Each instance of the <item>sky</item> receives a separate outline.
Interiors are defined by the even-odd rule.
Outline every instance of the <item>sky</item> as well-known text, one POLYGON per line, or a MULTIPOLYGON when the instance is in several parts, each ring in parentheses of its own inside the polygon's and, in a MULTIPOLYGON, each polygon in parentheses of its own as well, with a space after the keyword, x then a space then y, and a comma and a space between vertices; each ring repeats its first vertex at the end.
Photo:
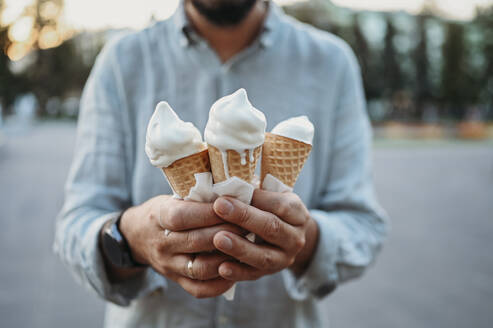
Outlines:
MULTIPOLYGON (((153 14, 158 19, 168 18, 174 11, 178 4, 178 0, 65 0, 64 19, 69 26, 78 29, 99 29, 108 27, 117 28, 123 27, 140 28, 146 25, 153 14)), ((422 7, 425 0, 333 0, 334 4, 356 9, 381 10, 405 10, 415 14, 422 7)), ((480 5, 493 4, 493 0, 434 0, 439 7, 448 15, 453 18, 466 20, 474 17, 474 7, 480 5)), ((3 16, 3 21, 15 20, 22 11, 23 7, 34 0, 6 0, 7 6, 3 16)), ((300 0, 273 0, 281 5, 300 0)))

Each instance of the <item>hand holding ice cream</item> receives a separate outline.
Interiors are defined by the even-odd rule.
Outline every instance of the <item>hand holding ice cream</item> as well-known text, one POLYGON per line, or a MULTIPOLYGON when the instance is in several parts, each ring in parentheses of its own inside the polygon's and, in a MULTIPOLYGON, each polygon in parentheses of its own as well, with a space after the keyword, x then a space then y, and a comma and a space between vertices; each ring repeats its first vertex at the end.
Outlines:
MULTIPOLYGON (((165 101, 159 104, 149 123, 146 139, 146 151, 152 164, 162 168, 175 194, 180 198, 205 202, 213 201, 217 196, 230 196, 249 208, 254 190, 252 182, 259 157, 262 152, 262 162, 261 175, 264 189, 272 191, 282 191, 291 190, 310 152, 314 129, 306 116, 297 117, 281 122, 269 133, 265 134, 266 120, 264 114, 251 104, 244 89, 240 89, 234 93, 217 100, 211 107, 205 133, 206 146, 202 141, 200 133, 193 125, 182 121, 165 101), (214 179, 213 185, 210 170, 214 179), (195 192, 196 198, 191 196, 195 192)), ((268 240, 258 228, 265 227, 263 221, 273 217, 258 217, 258 227, 242 227, 249 231, 257 232, 268 240)), ((279 236, 279 240, 272 240, 272 244, 283 243, 290 243, 293 236, 279 236)), ((259 247, 254 244, 251 233, 246 241, 243 237, 235 236, 247 243, 244 247, 259 247)), ((220 243, 215 247, 241 260, 241 254, 234 254, 223 249, 220 243)), ((234 287, 223 295, 230 300, 234 297, 234 287)), ((278 194, 271 197, 289 198, 289 194, 278 194)), ((291 252, 283 259, 294 256, 297 252, 291 252)), ((246 257, 244 262, 256 267, 246 257)), ((285 266, 280 259, 280 268, 285 266)), ((193 261, 189 261, 189 266, 193 267, 193 261)), ((234 218, 222 217, 227 221, 234 218)), ((307 227, 298 226, 302 231, 307 227)), ((265 268, 267 273, 271 268, 265 268)))

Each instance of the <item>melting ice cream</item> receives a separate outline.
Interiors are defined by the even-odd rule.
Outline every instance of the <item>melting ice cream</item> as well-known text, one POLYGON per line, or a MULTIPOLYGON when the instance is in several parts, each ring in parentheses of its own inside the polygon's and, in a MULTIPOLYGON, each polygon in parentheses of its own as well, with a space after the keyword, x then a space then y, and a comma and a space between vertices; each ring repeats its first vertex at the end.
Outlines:
POLYGON ((229 176, 227 166, 227 150, 233 150, 240 154, 241 160, 241 164, 245 165, 247 160, 246 155, 248 149, 249 162, 254 162, 254 150, 263 144, 265 136, 266 119, 263 113, 257 109, 249 102, 246 91, 242 88, 232 94, 219 99, 212 106, 209 113, 209 119, 205 129, 205 140, 208 144, 213 146, 220 150, 222 154, 224 167, 226 176, 229 176))

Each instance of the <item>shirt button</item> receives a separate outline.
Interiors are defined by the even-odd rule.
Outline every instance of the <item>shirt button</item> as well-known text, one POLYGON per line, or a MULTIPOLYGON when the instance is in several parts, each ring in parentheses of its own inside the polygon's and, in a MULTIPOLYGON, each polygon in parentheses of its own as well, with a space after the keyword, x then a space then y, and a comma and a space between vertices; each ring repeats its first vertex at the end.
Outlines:
POLYGON ((219 324, 222 325, 226 325, 228 322, 229 321, 227 317, 223 315, 220 315, 218 319, 219 324))

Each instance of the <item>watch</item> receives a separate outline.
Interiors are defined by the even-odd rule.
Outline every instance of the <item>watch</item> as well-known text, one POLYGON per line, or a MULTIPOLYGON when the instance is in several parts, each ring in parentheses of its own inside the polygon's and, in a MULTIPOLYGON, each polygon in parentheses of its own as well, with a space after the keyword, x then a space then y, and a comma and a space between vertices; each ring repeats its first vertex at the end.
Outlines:
POLYGON ((113 266, 120 268, 124 268, 145 267, 145 265, 136 262, 132 257, 128 242, 120 231, 119 226, 121 216, 108 220, 103 226, 101 230, 101 249, 105 256, 113 266))

